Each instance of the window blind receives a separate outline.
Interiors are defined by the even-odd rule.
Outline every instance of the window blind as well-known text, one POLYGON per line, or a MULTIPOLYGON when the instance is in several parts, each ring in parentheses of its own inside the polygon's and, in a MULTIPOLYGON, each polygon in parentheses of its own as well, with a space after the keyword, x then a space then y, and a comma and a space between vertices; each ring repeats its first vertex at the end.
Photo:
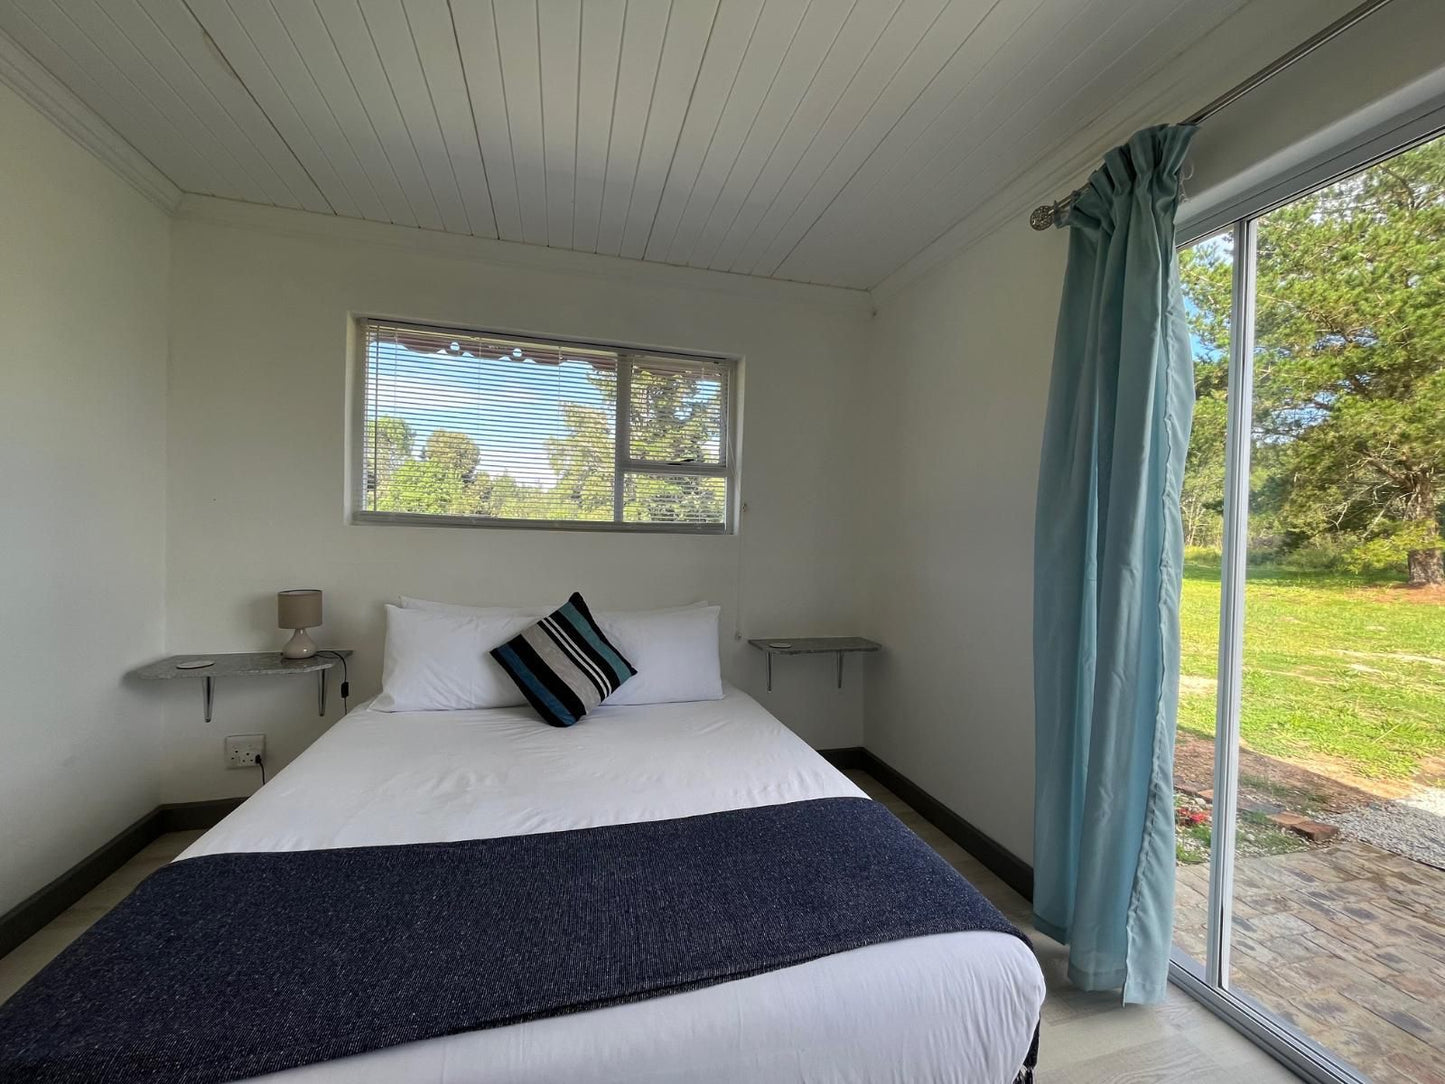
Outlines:
POLYGON ((368 319, 361 322, 365 377, 361 415, 358 518, 396 521, 725 531, 729 522, 731 419, 731 363, 368 319))

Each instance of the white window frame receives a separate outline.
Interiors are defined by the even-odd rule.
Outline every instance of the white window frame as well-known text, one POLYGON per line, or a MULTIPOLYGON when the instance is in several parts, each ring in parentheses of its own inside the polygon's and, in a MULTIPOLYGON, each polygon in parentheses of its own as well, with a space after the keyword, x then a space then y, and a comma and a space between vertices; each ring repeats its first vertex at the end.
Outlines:
POLYGON ((367 313, 350 315, 353 364, 350 443, 347 453, 349 522, 360 525, 385 525, 703 535, 730 535, 736 533, 740 510, 737 474, 741 387, 741 357, 683 351, 456 324, 446 324, 367 313), (368 378, 367 324, 400 325, 426 331, 483 336, 563 348, 615 352, 618 360, 616 414, 614 421, 614 462, 613 519, 605 521, 519 519, 380 511, 366 508, 365 434, 368 378), (717 464, 674 464, 635 459, 630 456, 630 388, 633 369, 650 361, 715 364, 725 373, 724 431, 717 464), (624 479, 629 474, 708 476, 725 479, 725 509, 723 522, 714 524, 623 522, 624 479))

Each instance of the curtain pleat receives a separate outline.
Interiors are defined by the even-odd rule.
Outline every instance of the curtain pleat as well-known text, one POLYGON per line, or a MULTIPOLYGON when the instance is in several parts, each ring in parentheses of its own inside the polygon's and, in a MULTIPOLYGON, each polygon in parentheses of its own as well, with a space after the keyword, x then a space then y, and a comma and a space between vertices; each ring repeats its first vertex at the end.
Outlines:
POLYGON ((1172 765, 1179 668, 1179 600, 1183 551, 1180 493, 1193 406, 1192 362, 1174 247, 1180 168, 1194 130, 1191 126, 1161 126, 1141 131, 1107 156, 1070 209, 1068 263, 1058 325, 1038 490, 1035 549, 1034 643, 1036 735, 1035 914, 1038 929, 1068 945, 1070 981, 1086 990, 1122 989, 1125 1002, 1154 1002, 1164 997, 1172 932, 1175 852, 1172 765))

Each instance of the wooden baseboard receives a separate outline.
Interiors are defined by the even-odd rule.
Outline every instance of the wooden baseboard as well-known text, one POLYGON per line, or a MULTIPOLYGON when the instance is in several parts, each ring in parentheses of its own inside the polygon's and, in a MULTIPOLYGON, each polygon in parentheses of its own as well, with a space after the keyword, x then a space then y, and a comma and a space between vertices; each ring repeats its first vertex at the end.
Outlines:
POLYGON ((165 833, 210 828, 245 800, 232 798, 198 802, 164 804, 141 817, 64 873, 0 916, 0 957, 4 956, 82 898, 154 840, 165 833))
POLYGON ((1033 875, 1031 866, 946 806, 905 776, 863 746, 816 750, 822 757, 839 770, 864 770, 884 785, 1026 899, 1031 900, 1033 892, 1033 875))
POLYGON ((1027 900, 1033 900, 1033 872, 1030 865, 932 796, 911 780, 866 749, 860 749, 862 763, 855 765, 870 774, 1027 900))
POLYGON ((192 831, 209 829, 242 804, 245 799, 237 797, 184 803, 170 803, 160 806, 157 811, 161 819, 160 834, 181 831, 192 831))
POLYGON ((46 925, 120 867, 160 834, 160 812, 158 808, 147 813, 58 877, 0 916, 0 957, 6 954, 46 925))
POLYGON ((866 770, 866 750, 860 746, 816 750, 818 754, 839 770, 866 770))

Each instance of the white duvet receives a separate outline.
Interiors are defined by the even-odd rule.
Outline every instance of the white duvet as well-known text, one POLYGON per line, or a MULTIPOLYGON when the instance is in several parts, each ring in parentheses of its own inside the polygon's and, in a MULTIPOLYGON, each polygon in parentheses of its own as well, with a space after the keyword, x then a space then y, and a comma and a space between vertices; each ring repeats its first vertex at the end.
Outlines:
MULTIPOLYGON (((1027 946, 1010 935, 976 932, 917 938, 859 949, 717 986, 613 1007, 419 1042, 267 1076, 266 1081, 293 1084, 485 1084, 584 1082, 956 1081, 971 1084, 1010 1084, 1027 1052, 1045 992, 1041 972, 1027 946)), ((528 708, 398 714, 354 710, 243 805, 188 849, 180 859, 211 853, 290 850, 487 838, 676 817, 820 797, 861 795, 859 790, 746 695, 731 688, 720 702, 601 708, 573 729, 544 726, 528 708)))

